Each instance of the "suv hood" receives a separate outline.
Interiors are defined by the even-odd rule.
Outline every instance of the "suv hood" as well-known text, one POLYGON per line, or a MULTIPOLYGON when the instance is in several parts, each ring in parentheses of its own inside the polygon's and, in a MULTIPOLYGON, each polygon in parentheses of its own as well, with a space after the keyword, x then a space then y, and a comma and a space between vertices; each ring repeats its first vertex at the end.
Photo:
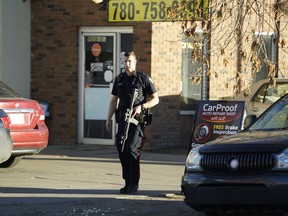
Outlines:
POLYGON ((234 152, 276 152, 274 153, 280 152, 287 148, 288 148, 288 131, 286 130, 268 131, 246 131, 242 132, 232 135, 223 137, 209 142, 203 145, 199 149, 199 153, 207 153, 234 152))

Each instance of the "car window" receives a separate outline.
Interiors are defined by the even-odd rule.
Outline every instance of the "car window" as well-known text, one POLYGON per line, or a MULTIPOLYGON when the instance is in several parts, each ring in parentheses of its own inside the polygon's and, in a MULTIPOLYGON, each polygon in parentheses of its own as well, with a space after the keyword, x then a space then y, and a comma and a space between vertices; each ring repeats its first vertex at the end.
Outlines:
POLYGON ((249 129, 249 130, 278 129, 283 129, 288 128, 288 94, 287 96, 278 102, 277 102, 275 106, 268 110, 257 120, 255 124, 252 125, 249 129))
POLYGON ((285 94, 288 93, 288 83, 282 83, 278 82, 280 83, 276 83, 275 87, 271 87, 267 84, 262 85, 254 96, 252 100, 252 101, 262 103, 270 104, 270 105, 277 101, 277 100, 285 94))
POLYGON ((0 97, 5 97, 9 98, 7 97, 11 98, 10 97, 14 98, 16 97, 20 97, 19 95, 3 83, 1 81, 0 86, 0 97))

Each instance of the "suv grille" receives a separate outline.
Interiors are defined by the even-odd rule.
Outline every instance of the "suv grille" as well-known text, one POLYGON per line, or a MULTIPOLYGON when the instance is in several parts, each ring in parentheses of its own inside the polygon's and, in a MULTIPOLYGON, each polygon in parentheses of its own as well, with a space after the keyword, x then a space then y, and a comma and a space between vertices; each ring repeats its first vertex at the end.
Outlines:
POLYGON ((202 169, 208 172, 220 174, 250 174, 268 171, 275 167, 276 163, 276 159, 273 154, 263 153, 246 153, 232 154, 228 154, 222 153, 224 154, 208 154, 203 156, 200 162, 202 169))

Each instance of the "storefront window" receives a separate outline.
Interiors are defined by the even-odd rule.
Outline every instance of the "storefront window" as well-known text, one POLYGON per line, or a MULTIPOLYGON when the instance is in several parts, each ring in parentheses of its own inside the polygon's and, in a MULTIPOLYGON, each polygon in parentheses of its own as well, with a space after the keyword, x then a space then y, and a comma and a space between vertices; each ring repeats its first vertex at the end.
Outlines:
POLYGON ((195 111, 196 107, 197 100, 201 100, 202 79, 203 69, 203 63, 202 59, 203 53, 203 46, 202 42, 203 38, 203 32, 197 32, 195 36, 191 37, 183 36, 182 45, 182 74, 181 81, 182 85, 181 94, 181 112, 195 111))
POLYGON ((272 63, 275 62, 275 46, 274 37, 275 37, 274 33, 271 33, 264 32, 260 33, 256 33, 254 37, 254 41, 258 41, 259 45, 255 51, 257 56, 260 60, 261 62, 261 66, 258 71, 254 74, 252 74, 253 79, 254 83, 260 80, 267 79, 269 74, 268 71, 267 63, 270 62, 272 63))

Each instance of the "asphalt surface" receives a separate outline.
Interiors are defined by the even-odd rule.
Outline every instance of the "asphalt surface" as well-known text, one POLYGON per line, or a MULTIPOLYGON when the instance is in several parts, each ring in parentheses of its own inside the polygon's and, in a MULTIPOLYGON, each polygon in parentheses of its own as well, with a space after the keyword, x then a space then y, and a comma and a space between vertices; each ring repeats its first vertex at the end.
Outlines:
POLYGON ((128 195, 119 194, 119 190, 123 185, 123 181, 121 177, 121 168, 115 146, 77 145, 75 146, 49 146, 38 155, 30 156, 26 156, 18 165, 13 168, 7 169, 0 169, 1 184, 0 189, 0 215, 3 216, 44 216, 48 215, 69 216, 84 215, 119 216, 138 215, 189 216, 204 215, 194 211, 184 203, 180 187, 186 156, 180 152, 152 152, 142 151, 141 158, 141 178, 138 194, 128 195))

